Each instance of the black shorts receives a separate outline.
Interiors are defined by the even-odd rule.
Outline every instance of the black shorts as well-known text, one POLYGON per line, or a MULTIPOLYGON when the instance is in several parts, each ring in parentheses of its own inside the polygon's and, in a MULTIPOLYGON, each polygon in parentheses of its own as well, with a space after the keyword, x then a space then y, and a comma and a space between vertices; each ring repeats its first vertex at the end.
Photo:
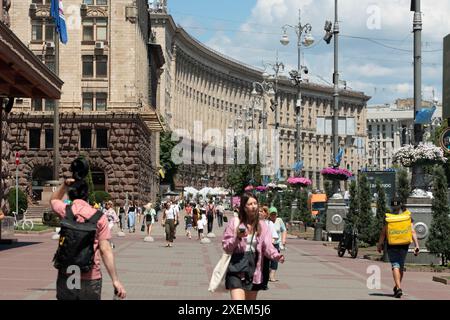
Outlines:
POLYGON ((238 276, 234 274, 228 273, 227 272, 225 279, 225 286, 227 290, 234 289, 242 289, 245 291, 253 291, 266 290, 268 289, 267 285, 261 284, 255 284, 245 279, 243 280, 238 276))

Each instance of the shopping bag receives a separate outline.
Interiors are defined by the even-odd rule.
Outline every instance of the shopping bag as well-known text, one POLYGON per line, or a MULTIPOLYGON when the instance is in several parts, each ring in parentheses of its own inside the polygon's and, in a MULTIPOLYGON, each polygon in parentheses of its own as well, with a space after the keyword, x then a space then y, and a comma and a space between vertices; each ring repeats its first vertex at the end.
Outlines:
POLYGON ((212 274, 209 286, 208 291, 213 292, 218 288, 224 277, 227 271, 231 258, 231 254, 223 253, 223 254, 219 261, 215 267, 212 274))

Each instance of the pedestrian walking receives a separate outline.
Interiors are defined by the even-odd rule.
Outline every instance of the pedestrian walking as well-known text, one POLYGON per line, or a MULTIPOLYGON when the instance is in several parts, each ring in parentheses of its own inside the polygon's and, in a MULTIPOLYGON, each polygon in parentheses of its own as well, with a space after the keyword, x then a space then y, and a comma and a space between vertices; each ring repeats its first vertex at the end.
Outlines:
POLYGON ((146 231, 147 237, 150 237, 151 235, 152 227, 154 223, 155 225, 156 219, 156 212, 154 208, 153 209, 153 204, 150 202, 144 206, 145 211, 144 212, 144 219, 146 227, 146 231))
POLYGON ((395 298, 400 298, 403 294, 401 287, 401 281, 403 280, 405 260, 411 243, 414 242, 415 247, 414 254, 418 256, 419 250, 419 244, 416 233, 413 226, 413 222, 411 218, 411 213, 402 203, 400 199, 394 198, 391 202, 391 212, 394 213, 386 216, 385 223, 380 234, 379 240, 377 244, 377 249, 380 254, 384 247, 385 240, 387 237, 387 244, 386 249, 391 265, 394 282, 394 286, 393 290, 395 298))
POLYGON ((283 263, 285 259, 272 245, 272 236, 268 227, 264 222, 259 220, 258 211, 258 202, 254 195, 250 193, 245 193, 241 198, 238 218, 232 219, 225 230, 222 243, 224 251, 232 255, 225 278, 225 286, 230 292, 231 300, 255 300, 259 290, 264 289, 262 282, 263 265, 262 261, 264 256, 272 260, 276 260, 283 263))
POLYGON ((58 300, 101 300, 102 278, 100 263, 101 257, 109 274, 118 297, 122 299, 126 297, 126 292, 117 275, 114 259, 114 255, 110 243, 111 235, 106 215, 90 206, 87 201, 89 192, 87 183, 83 180, 67 179, 59 189, 53 193, 50 202, 52 210, 62 219, 59 244, 54 260, 54 264, 58 271, 56 287, 56 296, 58 300), (78 267, 81 272, 80 288, 67 285, 73 282, 68 278, 73 276, 73 266, 78 267), (73 204, 67 205, 62 200, 66 192, 73 204))
MULTIPOLYGON (((116 231, 116 227, 119 222, 119 218, 113 208, 113 203, 112 201, 108 201, 105 206, 105 208, 103 211, 107 218, 108 222, 108 226, 111 233, 115 231, 116 231)), ((111 242, 111 247, 114 248, 115 246, 111 239, 110 244, 111 242)))
POLYGON ((197 230, 197 223, 200 218, 201 218, 200 208, 198 204, 194 203, 193 204, 193 226, 194 230, 197 230))
POLYGON ((204 229, 207 225, 206 210, 202 208, 201 210, 200 208, 201 213, 201 217, 197 222, 198 236, 198 240, 200 240, 204 238, 204 229))
POLYGON ((166 247, 172 247, 174 238, 176 218, 175 212, 173 206, 172 206, 170 201, 166 203, 165 208, 163 214, 162 223, 165 228, 166 238, 167 243, 166 247))
POLYGON ((192 210, 188 211, 187 210, 184 218, 185 222, 185 227, 186 235, 190 240, 192 237, 192 220, 193 222, 192 215, 192 210))
MULTIPOLYGON (((273 245, 279 253, 285 247, 287 234, 287 229, 284 222, 281 218, 277 217, 277 210, 274 206, 269 209, 269 215, 270 219, 273 223, 276 234, 277 232, 277 237, 274 238, 273 245)), ((279 281, 275 277, 276 272, 278 268, 278 261, 273 259, 270 263, 270 268, 269 281, 274 282, 279 281)))
POLYGON ((220 229, 223 225, 223 218, 225 210, 222 202, 220 202, 216 209, 216 214, 218 223, 218 227, 220 227, 220 229))
POLYGON ((127 215, 128 219, 128 225, 129 231, 130 233, 135 232, 136 214, 137 209, 133 200, 131 203, 131 205, 128 209, 127 215))
MULTIPOLYGON (((280 247, 275 245, 276 240, 280 237, 279 236, 275 229, 274 223, 269 219, 269 208, 266 206, 264 206, 259 208, 259 218, 260 220, 265 222, 269 229, 270 233, 272 237, 272 243, 277 250, 279 252, 280 252, 279 248, 280 247)), ((270 267, 272 262, 273 261, 265 257, 263 259, 263 282, 262 280, 263 289, 267 290, 269 288, 267 287, 270 277, 270 267)))
POLYGON ((212 200, 210 200, 209 204, 208 204, 206 209, 207 225, 207 232, 210 233, 211 233, 213 229, 213 225, 214 217, 215 207, 212 200))
POLYGON ((120 231, 123 232, 124 230, 124 223, 126 216, 126 212, 124 206, 120 206, 118 210, 119 214, 119 223, 120 231))

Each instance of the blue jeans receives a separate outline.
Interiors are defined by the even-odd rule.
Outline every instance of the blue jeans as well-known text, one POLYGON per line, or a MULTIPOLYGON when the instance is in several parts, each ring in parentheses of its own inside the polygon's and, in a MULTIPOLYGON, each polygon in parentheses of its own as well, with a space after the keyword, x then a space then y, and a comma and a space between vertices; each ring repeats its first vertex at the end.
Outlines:
POLYGON ((130 230, 133 229, 134 231, 135 227, 135 212, 129 212, 128 215, 128 225, 130 230))
MULTIPOLYGON (((274 260, 271 260, 270 263, 270 269, 273 270, 277 270, 278 268, 278 261, 274 260)), ((280 244, 273 244, 273 246, 278 250, 276 251, 280 252, 280 244)))

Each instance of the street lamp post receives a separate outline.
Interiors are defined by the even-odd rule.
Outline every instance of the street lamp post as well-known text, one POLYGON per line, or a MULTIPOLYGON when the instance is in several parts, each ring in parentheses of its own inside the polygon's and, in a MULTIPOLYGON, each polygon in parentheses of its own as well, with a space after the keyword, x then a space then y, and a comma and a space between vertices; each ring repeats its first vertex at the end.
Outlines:
MULTIPOLYGON (((333 146, 333 150, 331 163, 336 166, 335 161, 339 148, 339 134, 338 130, 339 120, 339 54, 339 36, 340 28, 339 30, 338 11, 338 0, 335 0, 335 19, 333 27, 333 31, 331 34, 331 29, 332 25, 331 21, 326 21, 324 29, 326 33, 324 40, 328 45, 330 42, 332 37, 334 37, 334 67, 333 82, 334 86, 333 95, 333 117, 332 124, 333 146)), ((333 181, 333 193, 336 193, 338 190, 338 182, 333 181)))
POLYGON ((309 46, 314 43, 314 39, 311 34, 312 26, 308 23, 304 25, 301 24, 301 10, 299 10, 298 25, 292 26, 287 24, 282 27, 283 31, 282 37, 280 41, 283 46, 289 44, 289 39, 286 32, 288 27, 292 28, 295 30, 297 37, 298 61, 297 70, 293 70, 289 73, 291 77, 292 82, 297 86, 297 90, 296 115, 296 162, 299 163, 301 159, 301 95, 301 91, 302 73, 308 74, 308 70, 306 66, 301 66, 301 53, 302 35, 305 30, 306 34, 303 43, 305 46, 309 46))
MULTIPOLYGON (((257 88, 261 89, 262 99, 262 108, 260 109, 261 119, 263 131, 263 146, 259 148, 263 148, 263 154, 266 155, 267 149, 267 119, 268 115, 266 106, 266 102, 263 96, 267 95, 273 102, 273 97, 275 97, 275 93, 274 88, 272 83, 267 81, 269 79, 269 75, 267 73, 263 73, 263 78, 264 78, 263 82, 253 82, 253 89, 251 93, 253 98, 253 102, 256 103, 256 100, 259 95, 257 88)), ((264 161, 267 158, 264 156, 264 161)), ((265 176, 263 174, 263 181, 265 176)))
MULTIPOLYGON (((271 99, 271 109, 275 114, 275 122, 274 129, 278 138, 278 132, 280 124, 280 108, 279 104, 282 103, 278 101, 278 81, 280 72, 284 71, 284 64, 278 60, 278 51, 277 53, 276 60, 275 64, 262 62, 265 68, 271 67, 274 72, 274 74, 269 75, 269 80, 274 80, 275 85, 274 89, 275 95, 273 99, 271 99)), ((273 177, 273 181, 276 181, 277 173, 280 168, 280 164, 279 163, 280 159, 279 142, 277 137, 273 142, 274 145, 273 165, 274 172, 273 177)))

